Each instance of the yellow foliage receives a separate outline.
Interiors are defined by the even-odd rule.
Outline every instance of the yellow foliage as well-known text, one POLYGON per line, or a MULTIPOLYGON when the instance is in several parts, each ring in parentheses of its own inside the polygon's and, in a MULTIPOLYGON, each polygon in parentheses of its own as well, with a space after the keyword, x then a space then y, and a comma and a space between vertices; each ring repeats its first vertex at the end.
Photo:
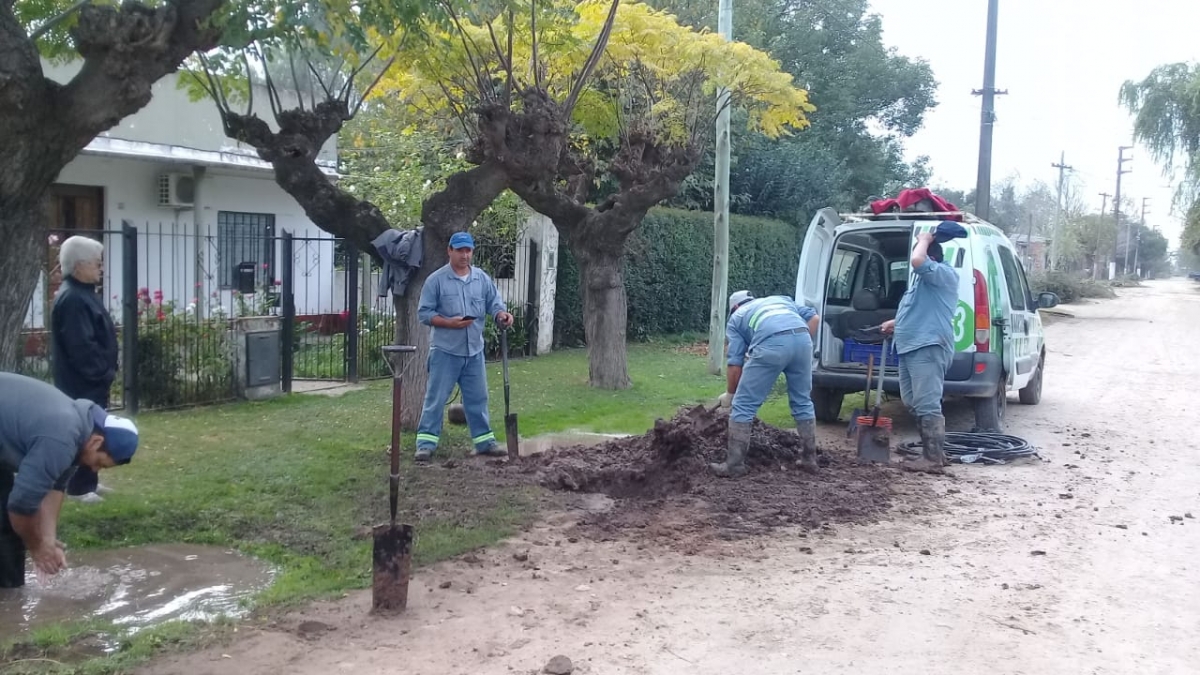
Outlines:
MULTIPOLYGON (((719 91, 729 90, 733 106, 746 111, 750 128, 772 138, 808 126, 807 113, 814 110, 806 95, 769 55, 740 42, 729 42, 712 32, 701 32, 679 25, 673 16, 640 3, 619 5, 608 46, 574 112, 574 120, 587 135, 613 138, 622 124, 638 123, 674 142, 684 142, 695 130, 691 127, 712 121, 719 91)), ((398 96, 411 107, 426 114, 468 109, 479 97, 477 82, 482 79, 502 89, 506 77, 503 62, 508 36, 506 17, 497 17, 491 28, 464 22, 461 29, 432 35, 430 43, 410 45, 397 55, 397 65, 374 92, 376 96, 398 96)), ((538 53, 542 86, 559 101, 564 100, 583 66, 605 22, 610 5, 607 0, 585 0, 566 12, 567 5, 556 6, 538 26, 538 53)), ((514 74, 521 85, 533 84, 533 38, 526 17, 518 18, 513 40, 514 74)))

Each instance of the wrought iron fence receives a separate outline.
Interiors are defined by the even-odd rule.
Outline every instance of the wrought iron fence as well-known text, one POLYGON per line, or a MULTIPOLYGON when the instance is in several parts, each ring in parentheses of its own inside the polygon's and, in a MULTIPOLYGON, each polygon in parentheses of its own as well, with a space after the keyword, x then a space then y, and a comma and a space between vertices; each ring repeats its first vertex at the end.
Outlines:
MULTIPOLYGON (((104 243, 105 270, 99 291, 116 325, 122 354, 110 404, 132 410, 189 406, 231 400, 237 395, 235 320, 239 317, 277 315, 282 319, 281 364, 285 389, 293 379, 352 381, 390 376, 380 348, 394 341, 396 316, 390 295, 379 296, 382 271, 379 265, 341 240, 327 236, 296 237, 276 231, 272 216, 240 220, 222 212, 216 229, 200 230, 187 223, 148 223, 135 228, 130 222, 103 230, 57 230, 52 233, 50 254, 25 320, 21 371, 51 381, 50 334, 53 300, 61 279, 57 267, 58 245, 70 235, 90 236, 104 243)), ((510 354, 534 354, 537 325, 536 289, 540 274, 535 242, 504 243, 480 242, 473 262, 491 274, 517 323, 509 337, 510 354)), ((498 333, 493 322, 486 323, 485 348, 489 358, 499 357, 498 333)))

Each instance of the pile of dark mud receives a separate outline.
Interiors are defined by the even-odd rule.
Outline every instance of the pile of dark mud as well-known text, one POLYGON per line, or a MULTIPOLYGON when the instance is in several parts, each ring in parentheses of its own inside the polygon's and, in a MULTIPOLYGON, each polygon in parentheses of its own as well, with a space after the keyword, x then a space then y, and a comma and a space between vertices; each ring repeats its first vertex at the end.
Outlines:
POLYGON ((681 410, 672 420, 658 420, 652 430, 643 436, 623 438, 588 447, 567 447, 522 459, 522 472, 531 473, 540 485, 554 490, 605 494, 615 500, 615 506, 607 512, 588 514, 580 526, 612 532, 641 529, 652 535, 679 538, 707 531, 723 536, 758 533, 778 527, 797 526, 813 529, 837 523, 871 522, 892 506, 895 471, 857 464, 847 451, 818 450, 819 473, 814 476, 802 472, 796 464, 801 447, 794 429, 783 430, 755 421, 747 461, 749 473, 737 479, 722 479, 712 475, 707 464, 725 459, 727 412, 698 406, 681 410))

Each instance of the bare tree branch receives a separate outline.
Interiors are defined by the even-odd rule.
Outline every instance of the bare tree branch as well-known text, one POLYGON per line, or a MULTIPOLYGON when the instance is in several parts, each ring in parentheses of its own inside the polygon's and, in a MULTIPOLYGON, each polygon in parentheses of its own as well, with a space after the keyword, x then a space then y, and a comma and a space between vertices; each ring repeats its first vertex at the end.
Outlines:
POLYGON ((255 43, 248 47, 255 51, 260 62, 262 64, 264 76, 264 84, 267 90, 269 103, 273 117, 278 119, 283 109, 282 101, 279 99, 278 92, 273 83, 268 65, 268 61, 265 53, 259 44, 255 43))
POLYGON ((198 57, 201 63, 206 76, 211 86, 214 98, 219 110, 223 113, 231 109, 225 94, 223 85, 221 84, 219 75, 215 74, 212 69, 207 58, 204 54, 198 53, 198 57))
POLYGON ((322 76, 318 72, 310 59, 306 59, 309 70, 321 87, 327 100, 333 99, 333 96, 329 86, 325 82, 322 76))
MULTIPOLYGON (((49 19, 30 34, 29 39, 35 42, 55 27, 73 15, 85 6, 91 4, 91 0, 80 0, 63 12, 49 19)), ((11 7, 14 2, 8 2, 7 5, 11 7)))
POLYGON ((531 19, 530 23, 531 29, 532 59, 532 65, 535 87, 540 90, 542 88, 541 71, 541 66, 538 53, 539 38, 537 33, 536 22, 537 0, 531 0, 531 19))
POLYGON ((248 98, 247 115, 253 115, 254 89, 254 83, 252 77, 251 65, 246 50, 242 50, 241 54, 244 66, 246 70, 246 74, 248 85, 248 98))
MULTIPOLYGON (((485 80, 484 75, 471 52, 471 45, 474 40, 468 40, 467 34, 451 4, 445 0, 442 0, 442 4, 455 25, 469 62, 474 73, 477 88, 483 100, 490 100, 491 96, 489 83, 490 77, 485 80)), ((480 56, 480 60, 483 61, 482 52, 476 44, 476 51, 480 56)), ((486 64, 482 65, 486 71, 486 64)))
POLYGON ((371 63, 382 49, 384 45, 382 41, 369 56, 357 67, 352 70, 343 88, 339 94, 339 100, 344 100, 348 107, 353 88, 353 84, 358 75, 371 63))
MULTIPOLYGON (((300 110, 304 112, 303 93, 298 78, 295 66, 294 49, 288 47, 287 54, 290 73, 293 79, 293 90, 295 91, 298 104, 300 110)), ((311 100, 312 108, 315 109, 316 105, 315 100, 311 100)))
POLYGON ((356 116, 372 90, 376 87, 387 71, 391 68, 397 58, 393 55, 388 60, 369 86, 363 91, 351 113, 351 118, 356 116))
POLYGON ((570 91, 564 106, 564 114, 566 119, 570 119, 574 108, 593 71, 599 63, 607 46, 612 30, 620 0, 613 0, 607 17, 594 46, 570 91))

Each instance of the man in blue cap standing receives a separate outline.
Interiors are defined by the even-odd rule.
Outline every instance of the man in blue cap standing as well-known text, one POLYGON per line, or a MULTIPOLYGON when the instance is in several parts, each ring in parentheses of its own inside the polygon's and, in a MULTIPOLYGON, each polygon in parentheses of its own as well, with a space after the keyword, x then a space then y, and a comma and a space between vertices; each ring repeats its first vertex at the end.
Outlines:
POLYGON ((714 474, 721 477, 737 477, 746 473, 745 458, 749 448, 753 420, 781 374, 785 375, 790 406, 801 442, 800 468, 809 473, 817 473, 815 423, 815 409, 810 397, 812 385, 812 335, 818 329, 820 318, 812 308, 799 306, 790 298, 777 295, 756 300, 748 290, 733 293, 729 300, 731 315, 728 322, 727 391, 723 399, 732 398, 728 427, 727 456, 725 463, 709 465, 714 474))
POLYGON ((937 239, 948 240, 966 235, 965 229, 956 223, 946 222, 938 226, 937 233, 923 232, 917 235, 917 242, 911 254, 910 267, 915 277, 900 303, 895 319, 882 324, 884 333, 893 333, 899 360, 899 372, 902 401, 918 419, 924 455, 914 463, 914 468, 940 471, 945 464, 945 420, 942 410, 944 378, 950 367, 955 350, 952 320, 958 300, 958 275, 954 267, 944 262, 942 248, 937 239))
POLYGON ((95 471, 129 463, 138 447, 138 431, 130 420, 109 414, 101 407, 86 399, 72 399, 48 383, 13 373, 0 373, 0 588, 16 588, 24 585, 26 550, 30 553, 38 570, 52 576, 66 567, 66 559, 62 544, 57 540, 57 522, 67 484, 77 467, 83 466, 95 471))
POLYGON ((488 394, 483 349, 483 333, 486 316, 490 315, 503 328, 511 327, 513 320, 493 280, 487 273, 471 264, 475 245, 473 238, 468 232, 457 232, 450 237, 448 249, 449 263, 430 274, 422 289, 418 311, 420 321, 432 327, 431 346, 427 364, 429 376, 422 412, 418 427, 416 461, 429 462, 438 445, 444 417, 444 407, 455 385, 459 386, 476 456, 507 456, 507 451, 497 443, 488 418, 488 394))

